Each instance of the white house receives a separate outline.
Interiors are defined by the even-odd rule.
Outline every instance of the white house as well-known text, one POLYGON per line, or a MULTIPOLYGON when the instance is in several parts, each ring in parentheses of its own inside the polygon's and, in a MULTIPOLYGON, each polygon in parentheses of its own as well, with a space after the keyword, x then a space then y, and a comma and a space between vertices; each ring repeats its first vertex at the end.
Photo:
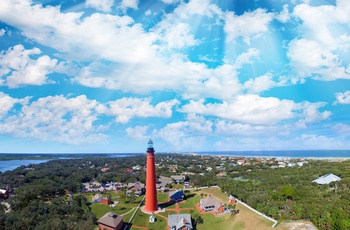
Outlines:
POLYGON ((339 181, 341 180, 341 178, 333 174, 328 174, 324 175, 312 181, 312 182, 316 182, 318 184, 328 184, 332 182, 339 181))

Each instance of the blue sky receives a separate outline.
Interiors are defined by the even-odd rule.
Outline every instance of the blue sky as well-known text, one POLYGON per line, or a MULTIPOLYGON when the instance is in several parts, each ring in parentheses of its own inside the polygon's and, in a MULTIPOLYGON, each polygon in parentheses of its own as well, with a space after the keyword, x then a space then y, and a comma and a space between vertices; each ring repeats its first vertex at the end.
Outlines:
POLYGON ((313 0, 234 0, 230 1, 190 0, 146 0, 88 0, 84 1, 30 0, 1 0, 0 14, 0 152, 56 153, 93 152, 113 153, 122 152, 144 152, 149 138, 153 139, 156 152, 270 150, 350 149, 350 13, 350 0, 329 1, 313 0))

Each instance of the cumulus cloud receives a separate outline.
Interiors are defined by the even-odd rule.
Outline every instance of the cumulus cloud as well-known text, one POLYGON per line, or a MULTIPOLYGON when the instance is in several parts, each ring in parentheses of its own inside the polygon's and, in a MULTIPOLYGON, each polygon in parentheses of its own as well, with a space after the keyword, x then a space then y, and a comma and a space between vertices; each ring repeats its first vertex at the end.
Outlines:
POLYGON ((252 78, 247 81, 244 84, 244 88, 248 91, 246 92, 251 93, 253 94, 262 92, 272 88, 278 85, 282 85, 274 81, 273 80, 273 76, 270 74, 268 73, 266 74, 253 79, 252 78))
POLYGON ((265 10, 260 8, 252 12, 247 12, 242 15, 238 16, 231 12, 226 12, 225 19, 225 24, 224 29, 227 34, 227 42, 230 42, 239 37, 242 37, 245 43, 250 44, 251 39, 257 38, 268 32, 268 24, 272 21, 274 17, 273 13, 269 13, 265 10))
POLYGON ((8 114, 8 113, 15 105, 16 104, 22 104, 26 103, 29 98, 28 97, 23 99, 17 99, 10 96, 2 92, 0 92, 0 119, 4 116, 8 114))
POLYGON ((174 4, 179 3, 180 0, 160 0, 166 4, 174 4))
POLYGON ((332 130, 336 132, 337 133, 345 134, 345 135, 349 136, 350 134, 350 125, 345 124, 341 123, 337 124, 333 126, 332 125, 332 130))
POLYGON ((106 126, 93 125, 99 115, 96 111, 96 107, 99 103, 94 100, 90 100, 84 95, 73 98, 66 98, 62 96, 51 96, 39 99, 30 103, 28 102, 21 107, 15 115, 10 116, 6 116, 0 124, 0 132, 4 134, 8 134, 19 137, 31 138, 44 141, 58 142, 72 144, 93 143, 105 141, 107 136, 101 132, 106 129, 106 126))
POLYGON ((213 123, 205 119, 201 116, 197 116, 189 115, 186 121, 182 121, 174 123, 169 123, 164 127, 160 129, 153 130, 152 135, 158 138, 162 139, 168 143, 176 150, 197 150, 201 148, 205 142, 206 136, 211 135, 212 131, 212 127, 213 123))
POLYGON ((57 63, 57 59, 52 59, 46 55, 41 56, 36 59, 32 59, 31 56, 36 56, 41 54, 41 51, 37 48, 27 50, 21 45, 17 45, 4 52, 0 53, 0 79, 2 83, 12 88, 18 87, 24 85, 40 85, 47 84, 48 80, 47 75, 53 72, 55 68, 57 63))
POLYGON ((296 104, 292 101, 286 100, 281 100, 277 98, 263 98, 256 95, 249 94, 251 95, 240 95, 236 97, 236 99, 231 102, 224 101, 221 103, 205 103, 204 100, 199 100, 197 101, 191 100, 190 103, 183 106, 180 111, 187 113, 193 113, 205 115, 210 116, 214 116, 226 119, 238 121, 247 123, 256 124, 272 124, 277 123, 280 121, 293 118, 294 116, 293 110, 297 109, 296 108, 296 104))
POLYGON ((86 6, 89 7, 94 8, 101 11, 106 12, 110 12, 112 7, 114 3, 114 0, 86 0, 86 6))
POLYGON ((284 23, 286 23, 289 19, 290 21, 291 16, 288 9, 288 5, 284 5, 283 8, 283 9, 280 13, 275 16, 276 19, 284 23))
POLYGON ((215 132, 217 135, 228 136, 257 136, 262 135, 266 136, 270 134, 277 135, 285 135, 285 134, 281 129, 280 127, 276 126, 271 126, 257 125, 251 124, 237 123, 232 121, 220 120, 215 123, 215 132))
POLYGON ((145 135, 149 127, 147 126, 136 126, 134 127, 130 127, 125 130, 128 137, 129 137, 136 140, 145 140, 146 138, 146 136, 145 135))
POLYGON ((123 16, 95 13, 84 18, 82 13, 71 12, 65 13, 61 13, 59 7, 48 6, 44 7, 38 4, 33 5, 30 0, 18 1, 4 0, 0 9, 0 20, 8 24, 16 27, 23 31, 24 35, 42 44, 53 48, 65 54, 71 58, 79 60, 90 60, 99 58, 116 62, 127 62, 135 63, 147 60, 155 55, 155 49, 153 45, 155 37, 151 33, 145 33, 141 25, 134 22, 132 18, 128 16, 123 16))
POLYGON ((159 103, 154 106, 151 103, 151 98, 145 98, 141 99, 137 98, 124 98, 126 97, 114 101, 108 102, 107 105, 101 112, 105 113, 110 116, 116 116, 116 121, 120 123, 127 123, 131 118, 136 117, 158 117, 167 118, 171 117, 172 113, 172 107, 180 103, 176 99, 159 103))
POLYGON ((338 0, 335 5, 327 5, 313 6, 306 4, 300 4, 294 7, 293 15, 301 20, 301 24, 298 28, 301 38, 292 40, 289 44, 288 56, 291 60, 291 65, 296 73, 303 78, 308 77, 312 77, 318 80, 323 80, 350 79, 350 74, 346 70, 349 61, 341 58, 346 56, 350 48, 350 41, 348 38, 348 33, 346 29, 350 21, 350 15, 347 13, 350 8, 350 1, 338 0), (336 27, 333 25, 341 25, 336 27))
POLYGON ((0 29, 0 37, 4 35, 6 31, 5 29, 0 29))
POLYGON ((287 54, 290 59, 290 63, 299 76, 303 78, 312 76, 316 79, 321 80, 334 80, 343 78, 344 79, 350 79, 350 74, 346 72, 345 68, 342 64, 338 56, 329 50, 321 46, 318 42, 311 40, 301 39, 297 39, 299 40, 294 40, 289 43, 289 49, 287 54))
POLYGON ((224 101, 221 103, 205 103, 204 99, 196 101, 192 100, 187 104, 183 106, 178 111, 191 114, 198 114, 206 116, 213 116, 234 121, 239 122, 257 125, 269 125, 276 124, 282 121, 291 121, 297 119, 304 124, 309 123, 317 122, 328 118, 332 113, 328 111, 321 112, 318 110, 326 104, 324 103, 317 103, 303 102, 298 104, 290 100, 281 100, 277 98, 270 97, 266 98, 251 94, 246 95, 240 95, 236 97, 236 99, 231 102, 224 101))
POLYGON ((339 92, 335 94, 336 96, 337 101, 336 102, 340 104, 350 104, 350 92, 349 90, 347 91, 343 92, 345 93, 339 92))
POLYGON ((120 6, 121 9, 125 12, 128 8, 135 9, 135 10, 138 9, 138 2, 140 1, 136 0, 122 0, 120 6))

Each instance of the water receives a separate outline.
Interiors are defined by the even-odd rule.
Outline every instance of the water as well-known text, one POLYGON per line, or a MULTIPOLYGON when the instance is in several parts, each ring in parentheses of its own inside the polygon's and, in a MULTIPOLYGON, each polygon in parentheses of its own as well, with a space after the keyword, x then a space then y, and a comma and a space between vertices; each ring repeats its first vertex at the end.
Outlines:
POLYGON ((0 171, 3 172, 10 170, 13 170, 20 166, 24 165, 26 166, 30 164, 38 164, 43 163, 49 161, 47 160, 8 160, 4 161, 0 161, 0 171))
POLYGON ((285 151, 227 151, 205 152, 198 152, 196 153, 202 155, 221 156, 232 156, 255 157, 262 157, 285 158, 350 158, 350 150, 287 150, 285 151))
MULTIPOLYGON (((258 157, 288 158, 350 158, 350 150, 297 150, 279 151, 228 151, 198 152, 194 152, 195 154, 217 156, 258 157)), ((11 154, 11 156, 15 156, 19 158, 26 157, 46 157, 49 159, 35 160, 28 160, 24 159, 0 161, 0 171, 3 172, 10 170, 13 170, 22 165, 37 164, 43 163, 55 159, 74 159, 86 157, 108 157, 112 158, 119 157, 130 157, 132 156, 143 155, 139 153, 125 154, 126 153, 118 154, 81 154, 16 154, 11 154)), ((8 154, 0 154, 4 156, 8 156, 8 154)))

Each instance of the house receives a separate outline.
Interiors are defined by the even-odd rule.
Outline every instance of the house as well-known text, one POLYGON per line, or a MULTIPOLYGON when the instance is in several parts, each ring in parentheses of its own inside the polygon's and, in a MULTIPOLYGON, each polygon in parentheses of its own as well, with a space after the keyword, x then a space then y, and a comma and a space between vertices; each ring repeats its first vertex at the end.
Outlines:
POLYGON ((225 212, 226 210, 225 206, 215 198, 214 197, 209 195, 209 196, 200 200, 200 208, 205 211, 213 211, 217 214, 221 214, 225 212))
POLYGON ((160 176, 159 177, 157 184, 157 188, 163 188, 167 187, 171 182, 172 184, 172 179, 168 177, 160 176))
POLYGON ((128 183, 127 188, 127 195, 131 194, 133 191, 136 196, 138 196, 143 195, 145 192, 145 185, 142 183, 138 181, 139 182, 132 183, 128 183))
POLYGON ((97 221, 99 230, 121 230, 123 226, 123 216, 118 216, 117 214, 110 212, 107 213, 97 221))
POLYGON ((341 179, 341 178, 333 174, 328 174, 324 175, 312 181, 312 182, 316 182, 316 183, 321 185, 326 184, 330 184, 331 182, 340 181, 341 179))
POLYGON ((185 196, 183 192, 181 190, 177 190, 175 191, 169 192, 169 201, 175 202, 179 202, 183 200, 184 200, 185 196))
POLYGON ((95 203, 101 203, 102 199, 102 198, 101 194, 97 193, 99 194, 95 194, 92 198, 92 202, 95 203))
POLYGON ((183 182, 185 179, 185 175, 172 175, 171 177, 175 183, 180 184, 178 183, 183 183, 183 182))
POLYGON ((111 169, 109 168, 105 167, 107 168, 102 168, 101 171, 103 172, 105 172, 111 169))
POLYGON ((190 214, 172 214, 168 215, 168 225, 170 229, 171 230, 192 230, 193 228, 190 214))
POLYGON ((245 160, 241 159, 239 160, 237 160, 237 164, 240 165, 244 164, 245 162, 245 160))

